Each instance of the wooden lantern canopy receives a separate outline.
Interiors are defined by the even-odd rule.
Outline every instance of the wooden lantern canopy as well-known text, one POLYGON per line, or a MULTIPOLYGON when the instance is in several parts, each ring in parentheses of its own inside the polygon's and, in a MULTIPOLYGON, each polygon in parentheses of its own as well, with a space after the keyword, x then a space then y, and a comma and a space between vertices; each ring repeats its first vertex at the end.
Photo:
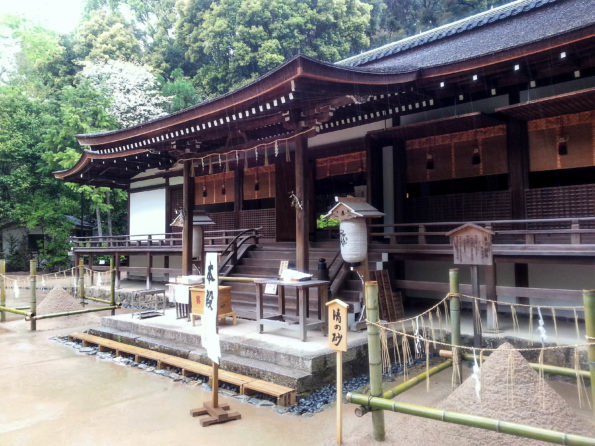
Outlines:
POLYGON ((492 244, 493 232, 480 226, 472 224, 465 224, 445 234, 450 238, 450 242, 453 247, 454 257, 454 264, 465 265, 493 265, 492 248, 492 244))
POLYGON ((341 254, 344 260, 352 266, 357 266, 367 258, 367 234, 366 219, 371 218, 377 218, 386 215, 369 204, 362 198, 354 197, 346 197, 342 198, 336 197, 337 202, 324 217, 327 218, 334 218, 340 220, 340 236, 341 254))
MULTIPOLYGON (((209 216, 204 211, 194 210, 193 213, 192 224, 193 228, 192 247, 192 258, 201 259, 204 242, 203 241, 203 230, 202 226, 215 224, 209 216)), ((169 226, 178 227, 183 227, 184 223, 184 215, 181 211, 172 222, 169 226)))

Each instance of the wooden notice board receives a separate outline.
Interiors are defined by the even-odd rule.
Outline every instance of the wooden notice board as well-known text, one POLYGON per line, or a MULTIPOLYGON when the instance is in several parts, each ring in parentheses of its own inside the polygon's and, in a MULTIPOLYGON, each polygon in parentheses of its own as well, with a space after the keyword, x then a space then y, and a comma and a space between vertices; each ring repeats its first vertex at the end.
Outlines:
POLYGON ((340 300, 336 299, 327 303, 328 311, 328 331, 329 347, 336 351, 347 352, 347 330, 348 326, 347 315, 348 306, 349 305, 340 300))

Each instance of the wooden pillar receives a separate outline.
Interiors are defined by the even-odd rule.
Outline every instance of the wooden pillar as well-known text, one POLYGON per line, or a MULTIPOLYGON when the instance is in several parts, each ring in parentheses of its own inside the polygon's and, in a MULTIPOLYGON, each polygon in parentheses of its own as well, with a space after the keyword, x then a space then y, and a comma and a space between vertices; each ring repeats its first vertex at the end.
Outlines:
POLYGON ((244 171, 240 166, 238 162, 235 172, 234 179, 234 203, 235 223, 238 228, 240 227, 240 215, 243 208, 243 199, 244 201, 243 193, 244 171))
POLYGON ((382 163, 382 153, 381 148, 377 142, 366 136, 365 140, 366 158, 366 182, 367 200, 370 204, 378 209, 383 209, 383 186, 382 163))
POLYGON ((120 271, 120 255, 117 251, 114 256, 115 272, 115 288, 119 289, 120 287, 120 282, 121 278, 120 271))
POLYGON ((153 257, 151 253, 150 252, 146 254, 147 267, 146 270, 146 289, 150 289, 152 285, 152 271, 153 257))
POLYGON ((88 257, 89 259, 89 267, 90 285, 92 286, 94 282, 93 270, 94 256, 91 252, 88 257))
POLYGON ((405 210, 406 212, 407 182, 407 166, 406 145, 404 140, 395 140, 393 146, 393 161, 394 183, 394 219, 395 223, 401 223, 406 221, 405 210))
POLYGON ((192 161, 185 161, 183 165, 183 211, 184 219, 182 235, 182 275, 192 275, 192 225, 194 202, 194 194, 195 186, 194 179, 190 174, 192 167, 192 161))
MULTIPOLYGON (((169 268, 169 255, 165 255, 164 258, 164 268, 169 268)), ((164 273, 164 277, 166 282, 168 282, 170 276, 168 272, 164 273)))
POLYGON ((307 137, 303 136, 299 136, 295 141, 295 177, 296 195, 302 205, 301 209, 296 209, 296 267, 298 271, 309 272, 309 250, 308 203, 306 179, 307 159, 307 137))
MULTIPOLYGON (((496 285, 497 281, 496 270, 496 263, 488 266, 484 266, 484 276, 486 288, 486 299, 494 301, 497 301, 496 285)), ((486 326, 488 330, 493 332, 495 329, 493 310, 491 304, 487 304, 487 322, 486 326)))
POLYGON ((506 125, 506 135, 507 153, 509 176, 509 191, 511 195, 511 217, 514 219, 526 219, 525 191, 529 186, 529 147, 527 122, 510 118, 506 125))
MULTIPOLYGON (((514 271, 515 287, 521 288, 525 288, 529 286, 529 275, 528 264, 524 263, 514 263, 514 271)), ((517 303, 529 304, 529 299, 521 296, 517 296, 517 303)))

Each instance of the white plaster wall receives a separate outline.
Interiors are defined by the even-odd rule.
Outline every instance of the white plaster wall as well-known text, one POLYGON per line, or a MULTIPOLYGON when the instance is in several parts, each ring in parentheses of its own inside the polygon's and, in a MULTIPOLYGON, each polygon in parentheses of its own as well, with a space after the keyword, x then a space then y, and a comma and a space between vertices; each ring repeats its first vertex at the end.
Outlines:
POLYGON ((595 76, 592 77, 580 78, 570 81, 541 87, 533 88, 520 92, 520 101, 523 102, 561 94, 583 89, 591 88, 595 86, 595 76))
POLYGON ((413 114, 410 114, 401 116, 401 125, 405 125, 448 117, 455 115, 460 115, 475 112, 480 112, 491 113, 497 108, 509 105, 508 95, 501 95, 475 101, 458 104, 452 106, 428 110, 413 114))
POLYGON ((131 183, 131 189, 132 191, 139 188, 152 186, 163 185, 165 184, 165 180, 162 178, 154 178, 152 179, 142 180, 131 183))
POLYGON ((181 176, 171 177, 169 182, 170 186, 178 185, 182 185, 183 183, 183 175, 179 175, 181 176))
POLYGON ((165 232, 165 188, 139 192, 130 191, 130 233, 132 239, 134 235, 159 234, 164 234, 165 232))

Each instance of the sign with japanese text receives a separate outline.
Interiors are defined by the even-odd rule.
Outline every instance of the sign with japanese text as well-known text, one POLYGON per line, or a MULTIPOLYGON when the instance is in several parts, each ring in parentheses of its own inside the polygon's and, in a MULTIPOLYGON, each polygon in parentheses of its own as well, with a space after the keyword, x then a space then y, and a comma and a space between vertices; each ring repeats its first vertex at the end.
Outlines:
POLYGON ((219 290, 218 273, 218 254, 213 252, 206 253, 205 264, 205 276, 204 281, 205 287, 204 306, 201 320, 202 324, 202 332, 201 341, 202 345, 207 351, 207 355, 213 362, 218 364, 221 356, 219 337, 217 331, 218 295, 219 290))
POLYGON ((328 317, 328 329, 329 347, 336 351, 347 352, 347 330, 348 326, 347 319, 347 314, 348 306, 349 305, 340 300, 336 299, 327 303, 328 317))

